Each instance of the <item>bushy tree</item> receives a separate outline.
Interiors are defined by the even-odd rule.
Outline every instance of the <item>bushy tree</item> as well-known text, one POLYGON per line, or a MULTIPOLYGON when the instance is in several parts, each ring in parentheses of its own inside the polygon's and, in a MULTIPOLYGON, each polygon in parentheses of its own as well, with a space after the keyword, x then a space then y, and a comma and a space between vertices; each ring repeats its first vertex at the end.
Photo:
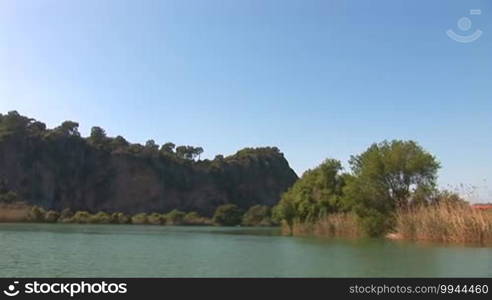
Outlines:
POLYGON ((213 219, 214 223, 218 225, 227 226, 235 226, 241 224, 242 218, 242 211, 234 204, 227 204, 217 207, 217 208, 214 214, 213 219))
POLYGON ((0 136, 8 134, 16 133, 25 132, 30 129, 35 131, 39 125, 44 123, 36 122, 40 124, 34 125, 35 120, 21 115, 16 111, 10 111, 5 115, 0 114, 0 136))
POLYGON ((95 146, 102 147, 106 146, 109 142, 109 140, 105 131, 102 127, 95 126, 91 128, 91 132, 90 136, 88 140, 91 144, 95 146))
POLYGON ((45 221, 45 217, 46 211, 42 208, 38 206, 32 206, 30 210, 27 217, 28 221, 33 222, 43 222, 45 221))
POLYGON ((246 226, 270 226, 273 224, 272 219, 272 211, 270 207, 265 205, 255 205, 250 207, 243 216, 242 220, 242 224, 246 226))
POLYGON ((145 152, 149 154, 157 154, 159 150, 159 148, 157 144, 156 144, 154 140, 151 139, 147 141, 145 145, 145 152))
POLYGON ((66 137, 74 136, 75 137, 80 137, 80 134, 78 130, 79 125, 77 122, 69 121, 64 121, 60 126, 56 127, 53 131, 54 134, 59 136, 66 137))
POLYGON ((406 208, 414 193, 418 192, 420 198, 428 198, 435 189, 435 183, 439 164, 433 156, 416 143, 412 141, 394 140, 390 142, 386 141, 372 145, 363 154, 352 156, 349 162, 352 169, 352 176, 347 180, 347 184, 344 190, 346 202, 355 210, 370 235, 381 235, 392 227, 392 214, 396 208, 406 208))
POLYGON ((174 154, 175 144, 170 142, 166 142, 168 143, 163 144, 160 149, 160 153, 164 155, 174 154))
POLYGON ((127 153, 127 150, 130 144, 129 143, 126 139, 119 135, 118 136, 112 139, 111 138, 110 145, 111 149, 117 153, 127 153))
POLYGON ((198 157, 203 153, 203 149, 202 147, 184 146, 178 146, 176 149, 176 155, 180 158, 188 160, 193 160, 198 157))
POLYGON ((292 234, 294 222, 295 222, 297 211, 296 213, 296 208, 292 199, 284 194, 279 204, 274 207, 272 213, 272 217, 275 222, 280 223, 285 222, 285 224, 289 229, 290 233, 292 234))
POLYGON ((342 168, 341 163, 337 160, 331 159, 327 159, 315 169, 306 171, 300 179, 283 195, 276 213, 289 223, 291 223, 296 219, 302 222, 314 222, 320 217, 327 214, 339 211, 343 208, 342 201, 342 190, 345 183, 344 177, 341 173, 342 168))
POLYGON ((224 161, 224 155, 220 154, 219 154, 215 156, 214 160, 217 161, 224 161))

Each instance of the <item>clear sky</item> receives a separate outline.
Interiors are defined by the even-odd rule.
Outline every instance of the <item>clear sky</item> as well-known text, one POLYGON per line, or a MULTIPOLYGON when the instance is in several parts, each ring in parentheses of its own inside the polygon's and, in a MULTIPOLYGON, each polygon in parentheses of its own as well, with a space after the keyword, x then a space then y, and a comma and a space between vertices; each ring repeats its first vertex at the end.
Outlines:
POLYGON ((45 122, 51 128, 66 120, 78 121, 85 136, 93 125, 104 127, 109 135, 121 135, 133 142, 143 142, 151 138, 160 144, 168 141, 204 147, 206 158, 219 153, 227 155, 247 146, 278 146, 299 175, 328 157, 338 158, 345 163, 351 154, 360 153, 372 143, 386 139, 413 139, 438 157, 442 165, 439 184, 456 186, 461 183, 477 187, 480 200, 492 200, 492 1, 358 0, 335 1, 285 0, 138 0, 0 0, 0 113, 14 110, 45 122), (484 33, 475 42, 459 43, 445 35, 449 28, 462 35, 471 35, 478 29, 484 33), (465 32, 466 22, 456 25, 461 17, 469 17, 471 28, 465 32), (470 15, 470 9, 481 9, 481 15, 470 15))

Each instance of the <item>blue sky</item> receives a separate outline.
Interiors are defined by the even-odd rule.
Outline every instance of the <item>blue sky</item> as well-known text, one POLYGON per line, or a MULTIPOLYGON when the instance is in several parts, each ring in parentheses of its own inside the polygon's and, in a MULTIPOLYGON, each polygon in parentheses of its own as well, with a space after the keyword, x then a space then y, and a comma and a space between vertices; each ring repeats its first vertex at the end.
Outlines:
POLYGON ((463 184, 477 186, 478 200, 492 200, 492 1, 414 1, 394 0, 362 1, 222 0, 129 1, 117 0, 0 0, 0 112, 14 110, 43 121, 52 128, 65 120, 78 121, 85 136, 94 124, 105 128, 109 135, 122 135, 132 142, 143 142, 151 138, 160 144, 167 142, 203 146, 207 158, 219 153, 230 154, 243 147, 274 145, 279 147, 299 175, 329 156, 346 162, 350 155, 360 153, 372 143, 386 139, 413 139, 438 157, 442 164, 439 181, 442 186, 463 184), (484 34, 473 43, 458 43, 444 34, 449 29, 466 36, 479 28, 484 34), (469 17, 473 24, 468 31, 460 31, 456 22, 462 17, 469 17), (470 9, 481 9, 481 15, 470 15, 470 9))

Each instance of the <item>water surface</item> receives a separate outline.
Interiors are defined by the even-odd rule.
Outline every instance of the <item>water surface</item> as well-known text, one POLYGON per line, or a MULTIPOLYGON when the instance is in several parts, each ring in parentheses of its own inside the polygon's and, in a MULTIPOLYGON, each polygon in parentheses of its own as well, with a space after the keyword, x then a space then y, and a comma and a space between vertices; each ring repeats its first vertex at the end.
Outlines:
POLYGON ((0 224, 0 277, 200 277, 393 277, 471 277, 492 277, 492 248, 425 245, 379 240, 365 240, 353 241, 281 236, 276 228, 175 227, 165 226, 45 224, 0 224))

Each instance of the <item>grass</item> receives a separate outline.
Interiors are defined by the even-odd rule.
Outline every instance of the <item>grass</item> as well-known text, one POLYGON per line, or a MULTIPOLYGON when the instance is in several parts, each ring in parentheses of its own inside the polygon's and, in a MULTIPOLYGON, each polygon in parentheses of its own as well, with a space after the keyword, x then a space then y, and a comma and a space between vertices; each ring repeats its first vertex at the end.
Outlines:
POLYGON ((396 224, 395 231, 402 239, 450 243, 470 243, 484 245, 492 245, 492 211, 486 210, 475 209, 467 205, 459 204, 447 204, 445 203, 432 206, 423 206, 403 211, 399 211, 396 215, 396 224))

